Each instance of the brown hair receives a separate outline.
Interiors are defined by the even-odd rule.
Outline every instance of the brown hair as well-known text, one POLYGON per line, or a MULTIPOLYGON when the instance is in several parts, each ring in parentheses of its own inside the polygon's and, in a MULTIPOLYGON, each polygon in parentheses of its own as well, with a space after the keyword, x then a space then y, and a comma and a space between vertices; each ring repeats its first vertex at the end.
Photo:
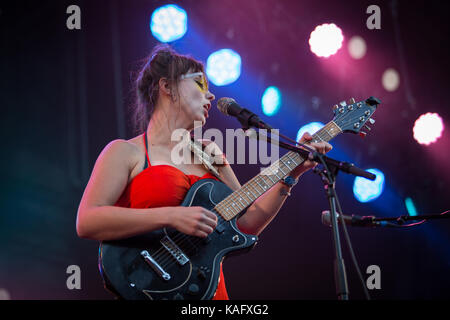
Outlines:
POLYGON ((166 78, 170 86, 175 89, 180 76, 190 71, 195 72, 204 72, 204 67, 202 63, 187 55, 183 55, 176 53, 169 45, 163 44, 155 47, 149 57, 143 60, 143 65, 135 81, 135 102, 131 107, 131 121, 135 134, 139 134, 145 131, 158 100, 159 96, 159 79, 166 78))

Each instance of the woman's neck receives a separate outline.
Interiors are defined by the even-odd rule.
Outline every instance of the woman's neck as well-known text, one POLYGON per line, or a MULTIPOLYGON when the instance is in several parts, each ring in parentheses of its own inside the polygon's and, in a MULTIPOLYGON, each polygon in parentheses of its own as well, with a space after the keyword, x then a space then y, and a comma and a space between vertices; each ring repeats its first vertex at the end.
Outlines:
MULTIPOLYGON (((149 122, 147 129, 147 134, 149 141, 152 145, 162 145, 172 147, 179 143, 179 140, 173 141, 172 136, 175 130, 180 129, 185 129, 181 130, 181 134, 188 135, 190 134, 189 130, 187 125, 183 123, 182 119, 172 112, 167 113, 160 109, 156 108, 156 109, 149 122)), ((179 134, 174 138, 179 139, 179 134)))

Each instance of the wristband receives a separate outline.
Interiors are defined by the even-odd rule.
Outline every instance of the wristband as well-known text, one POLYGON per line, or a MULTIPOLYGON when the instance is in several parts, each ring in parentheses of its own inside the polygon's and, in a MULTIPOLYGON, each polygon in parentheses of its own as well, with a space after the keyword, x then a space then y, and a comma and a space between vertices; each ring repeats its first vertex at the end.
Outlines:
POLYGON ((298 179, 296 179, 290 176, 288 176, 286 177, 279 182, 281 182, 287 186, 291 188, 297 184, 298 183, 298 179))

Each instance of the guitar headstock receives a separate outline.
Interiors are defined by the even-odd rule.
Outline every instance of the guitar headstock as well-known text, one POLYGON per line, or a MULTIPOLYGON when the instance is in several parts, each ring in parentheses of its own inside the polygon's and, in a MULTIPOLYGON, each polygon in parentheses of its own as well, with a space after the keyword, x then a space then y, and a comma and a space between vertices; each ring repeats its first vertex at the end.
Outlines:
POLYGON ((369 98, 360 102, 356 102, 353 98, 350 99, 348 104, 344 101, 333 107, 335 115, 333 120, 338 127, 344 132, 359 133, 363 137, 368 133, 361 131, 364 127, 370 131, 370 127, 366 123, 374 124, 375 120, 371 118, 377 107, 381 102, 380 100, 374 97, 369 98))

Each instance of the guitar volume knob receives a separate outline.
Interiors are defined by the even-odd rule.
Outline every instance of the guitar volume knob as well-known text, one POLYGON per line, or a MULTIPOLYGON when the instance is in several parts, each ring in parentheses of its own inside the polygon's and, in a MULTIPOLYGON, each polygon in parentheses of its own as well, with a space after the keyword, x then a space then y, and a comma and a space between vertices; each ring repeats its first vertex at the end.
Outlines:
POLYGON ((190 285, 189 285, 188 289, 188 293, 194 295, 198 294, 200 290, 198 285, 194 283, 190 285))
POLYGON ((202 279, 200 280, 205 280, 207 278, 206 274, 204 270, 200 270, 200 268, 197 273, 198 278, 202 279))

